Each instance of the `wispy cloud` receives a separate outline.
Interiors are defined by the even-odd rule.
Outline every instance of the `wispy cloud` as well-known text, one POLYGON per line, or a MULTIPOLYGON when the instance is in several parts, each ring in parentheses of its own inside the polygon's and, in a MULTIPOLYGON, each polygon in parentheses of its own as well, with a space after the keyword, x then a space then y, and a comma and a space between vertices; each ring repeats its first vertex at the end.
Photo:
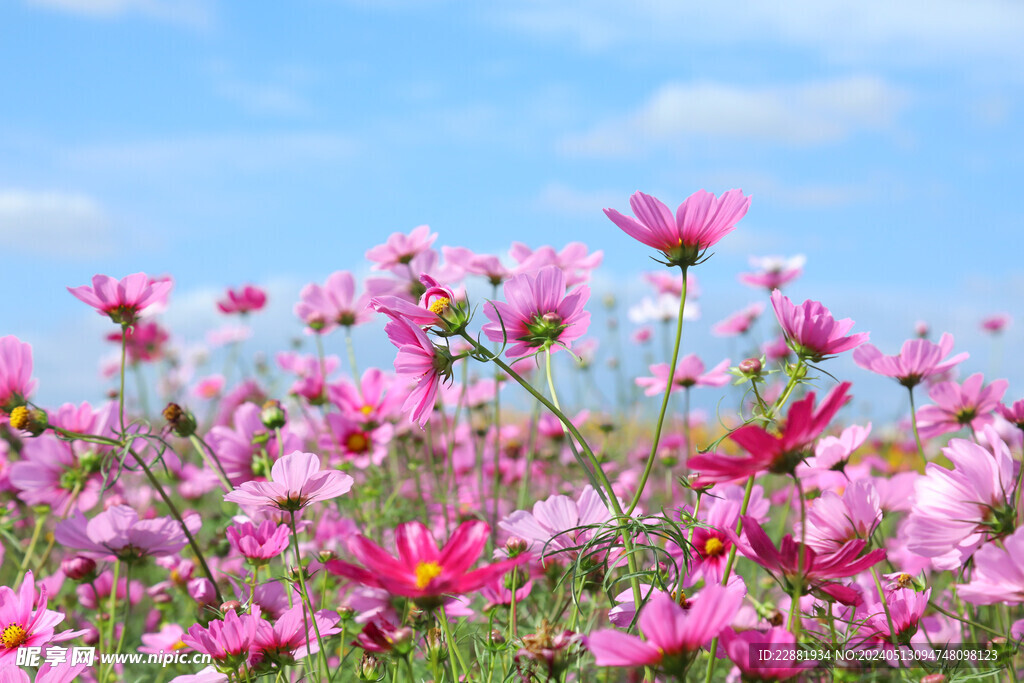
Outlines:
POLYGON ((573 155, 592 156, 630 156, 653 145, 684 142, 691 138, 765 142, 799 146, 814 145, 840 141, 861 130, 887 128, 909 101, 908 93, 875 76, 852 76, 803 84, 746 87, 714 82, 666 83, 633 111, 599 123, 586 132, 564 138, 559 145, 560 151, 573 155))
POLYGON ((241 75, 226 62, 214 62, 209 68, 215 92, 221 97, 238 105, 250 114, 289 117, 306 117, 315 112, 315 106, 301 93, 302 86, 308 84, 312 77, 308 70, 294 67, 272 69, 269 73, 254 77, 241 75))
POLYGON ((206 29, 214 22, 214 14, 210 3, 205 0, 27 0, 28 4, 97 19, 109 19, 125 16, 136 15, 197 29, 206 29))
POLYGON ((620 203, 625 195, 621 192, 609 190, 580 190, 559 182, 551 182, 542 189, 535 202, 535 206, 541 210, 565 214, 580 215, 598 215, 602 209, 620 203))
POLYGON ((108 255, 113 251, 114 243, 112 220, 103 206, 94 198, 86 194, 55 191, 36 191, 20 189, 0 189, 0 238, 9 250, 84 259, 108 255))

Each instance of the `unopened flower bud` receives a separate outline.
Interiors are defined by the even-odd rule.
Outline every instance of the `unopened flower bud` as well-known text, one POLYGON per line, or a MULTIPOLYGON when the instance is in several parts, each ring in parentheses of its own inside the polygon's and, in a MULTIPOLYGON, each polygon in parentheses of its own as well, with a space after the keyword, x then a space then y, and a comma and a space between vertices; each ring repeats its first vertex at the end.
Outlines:
POLYGON ((498 629, 493 629, 490 634, 490 639, 492 643, 497 644, 502 644, 506 641, 503 635, 498 629))
POLYGON ((510 537, 505 545, 509 558, 516 558, 527 550, 529 546, 527 542, 523 539, 518 537, 510 537))
POLYGON ((216 590, 212 583, 206 578, 197 578, 189 581, 185 587, 190 596, 200 605, 213 605, 216 598, 216 590))
POLYGON ((940 673, 932 673, 924 676, 920 679, 920 683, 946 683, 947 678, 944 674, 940 673))
POLYGON ((336 612, 338 614, 340 621, 345 622, 353 621, 356 616, 356 611, 352 608, 348 606, 342 606, 337 609, 336 612))
POLYGON ((69 578, 76 581, 87 581, 95 576, 97 564, 93 559, 79 555, 64 560, 61 564, 61 568, 64 574, 69 578))
POLYGON ((359 680, 364 681, 379 681, 384 677, 385 673, 384 668, 376 657, 369 653, 364 653, 363 657, 358 663, 356 667, 356 672, 359 680))
POLYGON ((448 656, 448 648, 440 629, 436 628, 432 628, 427 631, 425 638, 425 651, 427 660, 437 663, 445 661, 448 656))
POLYGON ((413 650, 415 633, 410 627, 402 627, 397 629, 392 633, 390 638, 393 650, 398 654, 402 656, 409 654, 413 650))
POLYGON ((332 550, 323 550, 318 553, 318 557, 321 562, 324 563, 336 558, 336 553, 332 550))
POLYGON ((228 600, 221 604, 220 609, 221 613, 226 613, 229 611, 238 611, 242 606, 240 601, 236 600, 228 600))
POLYGON ((176 435, 183 437, 188 437, 195 433, 197 423, 193 415, 175 403, 168 403, 162 413, 170 428, 176 435))
POLYGON ((283 427, 286 423, 286 414, 280 402, 275 400, 268 400, 263 406, 260 415, 263 425, 268 429, 278 429, 283 427))
POLYGON ((762 370, 762 364, 759 358, 747 358, 739 364, 738 368, 742 373, 749 375, 758 375, 762 370))

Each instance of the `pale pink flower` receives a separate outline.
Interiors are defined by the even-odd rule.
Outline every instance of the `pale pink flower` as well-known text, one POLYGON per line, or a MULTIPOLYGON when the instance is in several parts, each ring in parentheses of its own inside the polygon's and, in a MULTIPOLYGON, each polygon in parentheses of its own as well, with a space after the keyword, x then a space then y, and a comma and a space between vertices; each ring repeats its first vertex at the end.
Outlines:
POLYGON ((953 464, 952 470, 935 463, 928 463, 924 475, 916 480, 914 505, 910 511, 906 531, 908 550, 922 556, 932 558, 933 565, 940 569, 953 569, 961 566, 987 540, 1006 532, 1014 520, 1013 507, 1016 484, 1016 465, 1007 447, 990 427, 985 427, 985 435, 994 450, 990 452, 973 442, 954 438, 942 452, 953 464))
MULTIPOLYGON (((722 386, 728 383, 731 378, 727 371, 729 364, 729 359, 725 359, 705 373, 704 364, 695 354, 690 354, 678 360, 671 389, 672 392, 694 386, 722 386)), ((653 377, 641 377, 634 380, 638 386, 645 388, 645 395, 650 396, 663 394, 668 385, 669 364, 664 363, 649 366, 653 377)))
POLYGON ((217 302, 217 306, 220 311, 226 314, 238 313, 242 315, 261 310, 266 304, 267 297, 264 289, 248 284, 238 290, 230 288, 227 289, 225 298, 217 302))
POLYGON ((973 568, 970 574, 970 582, 956 586, 959 598, 973 604, 993 604, 1002 603, 1014 605, 1024 603, 1024 526, 1011 535, 1002 539, 1001 544, 987 543, 973 555, 973 568))
POLYGON ((73 504, 78 510, 90 510, 98 501, 102 484, 102 477, 99 472, 100 457, 93 453, 90 457, 90 467, 85 467, 82 460, 72 449, 71 445, 50 435, 43 435, 25 443, 22 454, 23 459, 12 464, 9 473, 10 483, 19 491, 18 498, 31 505, 49 504, 58 514, 67 514, 73 504))
POLYGON ((280 615, 272 627, 257 629, 253 644, 255 648, 272 657, 288 656, 297 659, 319 652, 318 634, 325 639, 342 631, 337 627, 338 615, 332 611, 320 610, 310 615, 304 612, 306 606, 299 604, 289 609, 280 615))
POLYGON ((929 388, 929 396, 936 404, 920 408, 917 413, 917 422, 921 438, 929 438, 956 431, 968 425, 975 431, 979 431, 984 427, 992 424, 994 419, 993 415, 1008 387, 1008 380, 998 379, 985 386, 982 373, 975 373, 959 384, 953 381, 941 382, 929 388))
POLYGON ((331 470, 321 471, 319 457, 313 454, 295 451, 280 458, 272 467, 270 481, 264 482, 251 481, 243 483, 224 496, 225 500, 244 506, 271 511, 279 510, 294 512, 314 503, 329 500, 347 493, 353 484, 352 477, 339 471, 331 470))
MULTIPOLYGON (((930 588, 922 592, 918 592, 913 588, 900 588, 885 595, 888 615, 882 605, 876 602, 867 609, 866 613, 868 617, 866 624, 869 634, 872 629, 874 638, 891 641, 893 634, 900 643, 908 643, 917 632, 919 623, 924 613, 929 608, 930 588), (890 618, 892 622, 892 630, 889 625, 890 618)), ((857 638, 868 635, 862 631, 857 638)))
POLYGON ((490 322, 482 327, 490 341, 510 343, 505 355, 516 359, 538 350, 557 349, 559 345, 567 347, 586 332, 590 321, 590 313, 584 310, 591 291, 586 285, 581 285, 566 295, 566 279, 564 273, 556 267, 548 266, 533 274, 518 275, 504 284, 505 302, 489 302, 483 309, 490 322))
MULTIPOLYGON (((674 296, 677 300, 682 296, 683 286, 683 279, 681 273, 660 271, 643 272, 643 278, 653 286, 657 295, 667 294, 674 296)), ((699 298, 701 292, 696 275, 688 271, 686 275, 686 288, 688 301, 699 298)))
POLYGON ((107 315, 117 324, 126 325, 133 325, 139 317, 153 306, 165 306, 169 293, 173 286, 173 282, 169 280, 154 280, 144 273, 135 273, 120 280, 104 275, 97 275, 92 278, 92 286, 86 285, 67 289, 75 297, 96 309, 100 314, 107 315))
POLYGON ((375 263, 373 270, 393 270, 397 267, 409 264, 415 256, 428 250, 437 238, 437 233, 431 233, 429 225, 420 225, 407 234, 397 232, 390 235, 385 243, 372 248, 366 252, 365 257, 375 263))
POLYGON ((778 290, 774 290, 771 296, 771 301, 790 348, 802 359, 818 362, 828 357, 855 348, 869 339, 869 333, 859 333, 847 336, 854 323, 852 319, 835 320, 829 310, 819 302, 807 300, 798 306, 778 290))
POLYGON ((31 378, 33 365, 31 345, 9 335, 0 338, 0 412, 9 412, 15 407, 22 405, 37 383, 31 378))
POLYGON ((871 431, 872 426, 870 422, 866 426, 854 425, 848 427, 838 436, 827 436, 820 439, 815 447, 815 454, 805 462, 808 467, 824 470, 842 470, 854 452, 863 445, 871 431))
POLYGON ((579 547, 595 536, 595 529, 612 518, 611 512, 594 489, 587 484, 575 501, 564 495, 555 495, 534 504, 532 511, 518 510, 499 522, 499 527, 511 535, 527 541, 531 550, 543 556, 556 555, 579 547))
POLYGON ((328 277, 324 285, 313 283, 308 284, 300 291, 300 301, 294 306, 294 312, 307 326, 313 332, 323 334, 329 332, 337 326, 352 327, 373 320, 374 312, 368 308, 369 298, 367 293, 356 297, 354 276, 348 271, 337 271, 328 277))
POLYGON ((754 681, 783 681, 797 676, 816 665, 815 661, 805 661, 796 666, 787 666, 794 659, 778 660, 758 657, 761 650, 770 650, 773 655, 783 655, 798 648, 794 635, 784 627, 778 626, 762 632, 756 630, 736 631, 727 628, 721 635, 721 642, 726 655, 740 670, 745 680, 754 681))
POLYGON ((630 199, 630 205, 636 218, 626 216, 614 209, 604 209, 605 215, 630 236, 647 245, 662 252, 670 265, 690 266, 695 265, 709 248, 735 229, 736 223, 747 213, 751 197, 745 197, 741 190, 733 189, 716 198, 714 194, 701 190, 688 197, 678 208, 674 216, 668 207, 658 199, 640 192, 634 193, 630 199))
POLYGON ((952 335, 944 333, 937 345, 925 339, 913 339, 905 341, 899 354, 895 356, 885 356, 873 345, 865 344, 854 350, 853 357, 856 364, 865 369, 895 379, 902 385, 908 387, 914 387, 923 380, 943 373, 969 357, 969 353, 963 352, 944 360, 952 350, 954 340, 952 335))
POLYGON ((556 252, 553 247, 546 245, 534 251, 524 244, 514 241, 510 249, 510 254, 519 264, 515 269, 515 274, 534 273, 548 266, 555 266, 564 273, 566 278, 566 287, 570 288, 589 280, 590 272, 599 266, 603 258, 603 251, 596 251, 588 254, 588 249, 584 243, 573 242, 565 246, 560 252, 556 252))
POLYGON ((712 333, 718 336, 730 336, 744 334, 750 330, 753 324, 759 316, 763 313, 765 306, 762 302, 756 302, 733 314, 721 321, 713 325, 711 329, 712 333))
POLYGON ((377 368, 370 368, 364 372, 357 385, 344 378, 328 387, 328 394, 332 403, 346 416, 351 420, 371 424, 381 423, 397 416, 405 397, 394 388, 394 377, 377 368))
MULTIPOLYGON (((88 520, 78 511, 70 518, 57 523, 54 534, 57 542, 66 547, 78 549, 99 558, 133 562, 148 556, 156 557, 177 554, 188 542, 180 523, 172 517, 158 517, 142 520, 134 509, 126 505, 114 505, 88 520)), ((202 524, 199 515, 193 514, 184 517, 190 533, 196 533, 202 524)))
POLYGON ((597 666, 661 666, 674 675, 682 676, 692 660, 684 655, 696 652, 718 635, 728 626, 736 614, 744 598, 745 590, 742 586, 711 584, 698 593, 686 610, 666 593, 656 592, 641 610, 637 626, 646 639, 613 630, 596 631, 586 638, 587 647, 594 654, 597 666))
MULTIPOLYGON (((835 491, 826 491, 810 505, 807 511, 807 525, 803 535, 806 544, 821 555, 838 552, 847 542, 858 539, 869 540, 871 535, 882 519, 879 495, 870 479, 858 479, 847 486, 840 497, 835 491)), ((794 535, 800 535, 800 525, 798 521, 794 525, 794 535)))
POLYGON ((218 398, 221 394, 224 388, 226 381, 224 375, 216 374, 199 379, 192 390, 192 394, 198 398, 208 400, 218 398))
POLYGON ((754 273, 744 273, 739 275, 740 282, 756 288, 764 288, 770 292, 776 289, 780 289, 794 280, 802 274, 802 268, 806 261, 806 256, 798 255, 793 257, 787 258, 777 256, 757 257, 750 257, 749 261, 751 266, 756 269, 754 273))
POLYGON ((443 246, 441 250, 446 261, 459 267, 467 273, 485 277, 493 286, 497 286, 514 275, 513 271, 503 265, 498 257, 493 255, 477 254, 464 247, 453 247, 443 246))

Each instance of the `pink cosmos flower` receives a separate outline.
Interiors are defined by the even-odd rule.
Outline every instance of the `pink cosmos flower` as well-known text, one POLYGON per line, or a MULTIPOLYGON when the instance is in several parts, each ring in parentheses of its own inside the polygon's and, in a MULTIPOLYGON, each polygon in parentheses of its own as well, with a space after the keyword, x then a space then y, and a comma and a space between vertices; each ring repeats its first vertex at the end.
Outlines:
POLYGON ((385 244, 374 247, 366 252, 365 257, 375 263, 373 270, 392 270, 410 263, 415 256, 429 249, 437 237, 437 233, 431 233, 429 225, 420 225, 412 230, 408 235, 396 232, 389 236, 385 244))
POLYGON ((256 649, 260 650, 268 657, 290 657, 297 660, 320 651, 316 635, 317 630, 322 638, 327 638, 342 631, 337 627, 338 617, 335 612, 320 610, 310 615, 304 613, 305 605, 299 604, 289 609, 280 615, 271 628, 257 628, 253 644, 256 649))
POLYGON ((657 199, 641 192, 634 193, 630 199, 630 205, 636 218, 627 217, 614 209, 604 209, 606 216, 631 237, 663 253, 670 265, 693 266, 700 260, 705 251, 735 229, 736 224, 747 212, 751 198, 743 195, 742 190, 733 189, 716 198, 714 194, 701 190, 688 197, 678 208, 674 216, 667 206, 657 199))
POLYGON ((314 404, 321 404, 326 396, 324 385, 325 379, 338 369, 340 361, 336 355, 328 355, 323 360, 323 367, 318 356, 311 354, 300 354, 288 351, 276 353, 275 360, 281 369, 297 375, 297 379, 289 389, 289 394, 301 397, 314 404))
MULTIPOLYGON (((270 466, 263 454, 264 450, 269 454, 299 450, 302 446, 302 440, 286 426, 282 429, 281 438, 284 444, 279 444, 276 433, 269 434, 260 417, 261 407, 253 403, 246 402, 238 406, 233 415, 233 427, 219 425, 212 428, 207 438, 212 450, 217 456, 227 475, 230 482, 234 485, 259 477, 265 477, 268 473, 270 466), (270 439, 264 442, 264 438, 270 439)), ((223 403, 231 404, 226 398, 223 403)))
POLYGON ((220 311, 226 314, 238 313, 242 315, 261 310, 265 306, 267 298, 265 290, 256 286, 248 284, 239 290, 229 288, 226 292, 226 297, 216 303, 220 311))
POLYGON ((47 609, 47 592, 44 587, 39 590, 37 607, 37 589, 32 571, 28 571, 25 575, 18 593, 6 586, 0 586, 0 665, 15 661, 18 647, 41 647, 47 644, 65 641, 82 635, 86 631, 75 631, 67 630, 55 635, 54 628, 63 621, 65 615, 59 612, 47 609))
POLYGON ((598 267, 603 259, 603 252, 599 250, 588 254, 588 246, 579 242, 571 242, 558 252, 551 246, 545 245, 533 252, 527 245, 517 242, 513 242, 510 249, 510 254, 519 264, 515 270, 516 274, 534 273, 545 267, 552 266, 556 267, 566 275, 566 287, 570 288, 589 280, 591 271, 598 267))
MULTIPOLYGON (((875 602, 867 611, 867 628, 874 631, 873 638, 891 641, 894 630, 898 641, 902 643, 909 643, 911 637, 917 633, 919 621, 928 608, 931 589, 919 592, 912 588, 900 588, 885 595, 888 615, 880 603, 875 602), (892 630, 889 626, 890 617, 892 621, 892 630)), ((867 634, 861 633, 859 637, 867 634)))
MULTIPOLYGON (((836 553, 849 541, 859 539, 870 540, 871 535, 882 519, 879 494, 870 480, 858 479, 845 488, 841 496, 833 491, 826 491, 807 509, 807 523, 805 537, 806 544, 820 554, 836 553)), ((794 534, 800 535, 799 522, 794 525, 794 534)))
POLYGON ((853 425, 843 430, 839 436, 826 436, 819 440, 815 448, 815 455, 807 459, 806 466, 817 469, 842 471, 854 452, 863 445, 871 431, 872 426, 870 422, 867 426, 853 425))
POLYGON ((265 520, 257 527, 250 522, 230 525, 226 530, 226 535, 231 546, 243 556, 260 564, 280 555, 288 547, 290 536, 290 531, 287 525, 279 525, 270 520, 265 520))
POLYGON ((63 516, 73 504, 78 510, 90 510, 99 499, 102 480, 99 470, 99 457, 91 455, 91 465, 88 469, 83 466, 83 459, 76 455, 71 445, 50 435, 43 435, 26 443, 23 449, 23 459, 11 465, 9 474, 10 482, 19 492, 18 498, 31 505, 47 504, 63 516))
POLYGON ((1001 404, 997 406, 997 410, 1004 419, 1021 429, 1024 429, 1024 400, 1017 400, 1012 405, 1008 406, 1001 404))
POLYGON ((719 635, 730 623, 735 616, 744 598, 745 588, 731 584, 727 586, 712 584, 703 589, 685 609, 667 594, 659 592, 654 594, 642 609, 637 624, 647 640, 615 630, 603 630, 592 633, 586 639, 587 647, 594 654, 597 666, 657 666, 674 675, 682 676, 693 660, 693 655, 706 643, 719 635))
POLYGON ((393 319, 405 319, 423 328, 434 327, 447 331, 453 326, 448 323, 464 323, 466 317, 463 313, 465 299, 464 292, 458 295, 450 288, 442 285, 430 275, 424 274, 419 278, 424 290, 419 298, 418 303, 414 303, 403 297, 386 295, 372 298, 369 304, 373 309, 393 319))
POLYGON ((331 560, 324 566, 331 572, 365 585, 384 589, 393 595, 409 597, 425 605, 434 605, 441 596, 474 592, 515 566, 530 559, 529 552, 476 570, 469 570, 483 552, 489 533, 489 525, 482 521, 472 520, 460 524, 443 548, 439 549, 428 528, 420 522, 409 522, 399 526, 394 534, 399 556, 394 557, 361 534, 357 534, 350 540, 349 548, 364 567, 337 560, 331 560))
POLYGON ((358 385, 344 379, 328 387, 328 393, 331 401, 341 413, 353 421, 360 422, 369 427, 386 421, 397 416, 405 397, 398 390, 392 391, 395 379, 378 368, 370 368, 363 372, 358 385))
POLYGON ((1012 320, 1011 316, 1006 313, 1000 313, 984 318, 981 322, 981 329, 992 334, 998 334, 1005 330, 1010 324, 1012 320))
POLYGON ((973 555, 973 569, 970 575, 970 583, 957 585, 957 595, 968 603, 984 605, 1002 603, 1014 605, 1024 603, 1024 526, 1002 540, 1002 547, 994 543, 987 543, 973 555))
POLYGON ((403 318, 392 318, 384 328, 389 340, 399 349, 393 364, 399 378, 413 384, 402 407, 402 411, 409 413, 411 421, 416 422, 422 427, 428 421, 433 410, 439 386, 442 381, 451 379, 453 359, 445 349, 433 344, 420 327, 403 318))
POLYGON ((0 339, 0 412, 9 412, 15 407, 23 404, 36 385, 36 381, 31 379, 33 365, 31 344, 19 341, 15 336, 5 336, 0 339))
POLYGON ((120 280, 104 275, 97 275, 92 278, 92 286, 81 286, 67 289, 74 296, 85 303, 97 309, 100 314, 107 315, 116 323, 125 326, 134 324, 138 317, 154 306, 165 306, 174 282, 168 280, 154 280, 144 273, 135 273, 120 280))
MULTIPOLYGON (((86 519, 78 510, 74 516, 58 523, 54 533, 57 542, 67 547, 83 550, 99 559, 119 559, 130 563, 148 556, 176 555, 188 542, 179 522, 172 517, 159 517, 142 520, 134 509, 126 505, 114 505, 90 519, 86 519)), ((193 514, 184 518, 190 533, 196 533, 202 524, 199 515, 193 514)))
POLYGON ((323 286, 315 283, 308 284, 300 291, 300 301, 294 306, 294 313, 315 333, 324 334, 338 326, 351 327, 368 322, 374 318, 374 312, 368 308, 369 296, 365 294, 355 297, 355 282, 352 274, 347 271, 338 271, 329 276, 323 286))
POLYGON ((868 340, 870 333, 859 333, 847 336, 854 323, 852 319, 835 320, 828 309, 819 302, 808 300, 797 306, 778 290, 774 290, 771 296, 771 303, 791 349, 802 359, 818 362, 829 356, 838 354, 856 347, 868 340))
MULTIPOLYGON (((684 585, 693 585, 702 579, 707 583, 721 584, 728 557, 734 544, 729 532, 736 527, 744 495, 742 487, 730 486, 718 490, 710 505, 702 509, 700 517, 702 525, 694 526, 691 541, 689 572, 684 585)), ((768 518, 769 502, 764 498, 763 489, 756 485, 748 502, 747 513, 762 522, 768 518)), ((684 555, 677 546, 669 550, 678 559, 684 555)))
MULTIPOLYGON (((677 301, 682 296, 683 286, 683 279, 681 273, 659 271, 643 272, 643 278, 654 287, 656 294, 661 295, 665 294, 673 296, 677 301)), ((699 298, 701 292, 696 275, 691 272, 686 272, 687 298, 688 302, 699 298)))
POLYGON ((993 412, 999 405, 1008 387, 1008 381, 1004 379, 995 380, 985 387, 982 373, 975 373, 963 381, 962 385, 952 381, 937 383, 929 389, 929 396, 936 404, 919 408, 917 415, 918 428, 921 438, 929 438, 956 431, 968 425, 975 431, 979 431, 984 427, 993 423, 993 412))
MULTIPOLYGON (((672 393, 680 389, 686 389, 696 385, 703 386, 723 386, 729 382, 730 376, 727 371, 730 361, 725 359, 704 374, 704 363, 694 354, 690 354, 678 360, 671 389, 672 393)), ((639 387, 645 387, 645 395, 650 396, 663 394, 668 384, 669 365, 665 363, 649 366, 654 377, 641 377, 634 380, 639 387)))
POLYGON ((718 336, 731 336, 744 334, 750 330, 753 324, 759 316, 763 313, 765 306, 762 302, 756 302, 737 312, 731 315, 725 319, 713 325, 711 329, 712 333, 718 336))
POLYGON ((587 484, 575 501, 565 495, 555 495, 534 504, 532 511, 518 510, 499 522, 499 527, 511 535, 527 541, 531 550, 545 556, 553 555, 558 559, 558 554, 583 545, 594 536, 595 530, 591 527, 608 522, 613 515, 593 487, 587 484))
POLYGON ((467 273, 481 276, 485 278, 495 287, 514 275, 513 271, 505 267, 497 256, 481 254, 476 254, 469 249, 462 247, 454 247, 442 246, 441 251, 446 261, 459 267, 467 273))
POLYGON ((749 452, 748 457, 736 457, 715 453, 699 455, 690 459, 689 467, 700 474, 693 486, 701 487, 716 483, 733 481, 745 478, 764 470, 768 470, 774 473, 791 473, 804 458, 809 455, 815 439, 821 434, 838 411, 851 398, 847 393, 851 383, 845 382, 832 389, 818 407, 814 408, 815 393, 810 393, 804 398, 792 404, 781 432, 776 435, 755 424, 746 425, 732 432, 728 437, 749 452))
POLYGON ((779 256, 753 257, 749 259, 750 265, 757 270, 752 273, 744 273, 739 275, 740 282, 756 288, 764 288, 770 292, 776 289, 780 289, 794 280, 802 274, 802 269, 807 259, 802 254, 787 259, 779 256))
POLYGON ((200 379, 192 389, 192 394, 198 398, 209 400, 220 396, 224 388, 226 381, 225 377, 219 374, 215 374, 200 379))
POLYGON ((591 316, 584 308, 590 296, 590 289, 585 285, 581 285, 567 295, 565 274, 557 268, 549 266, 541 269, 535 275, 525 274, 514 277, 503 285, 506 302, 489 302, 483 309, 490 322, 482 327, 490 341, 507 342, 511 345, 505 353, 510 358, 518 358, 529 354, 536 350, 546 350, 561 345, 567 347, 587 332, 591 316))
POLYGON ((743 531, 747 544, 734 537, 734 541, 742 554, 787 582, 802 576, 804 588, 816 587, 844 604, 855 604, 860 601, 859 593, 832 580, 853 576, 885 559, 886 550, 876 549, 860 557, 868 542, 861 539, 848 541, 835 552, 825 555, 799 543, 790 535, 785 535, 778 550, 756 520, 749 516, 743 516, 743 531))
POLYGON ((954 340, 952 335, 944 333, 937 345, 925 339, 913 339, 905 341, 899 354, 895 356, 885 356, 873 345, 865 344, 854 350, 853 357, 856 364, 865 369, 895 379, 902 385, 908 387, 914 387, 923 380, 943 373, 969 357, 968 353, 964 352, 944 360, 952 350, 954 340))
POLYGON ((953 569, 961 566, 987 539, 999 536, 1012 528, 1016 483, 1016 465, 1008 448, 991 427, 986 427, 983 434, 993 450, 989 452, 974 442, 962 439, 952 439, 942 452, 953 464, 952 471, 936 463, 928 463, 924 474, 915 481, 915 501, 908 518, 906 532, 908 550, 922 556, 932 558, 933 565, 940 569, 953 569))
POLYGON ((227 610, 223 619, 213 619, 204 627, 197 623, 191 626, 182 637, 183 642, 200 653, 208 654, 217 665, 236 670, 260 656, 262 652, 256 647, 257 639, 261 636, 266 637, 265 632, 271 629, 270 623, 262 619, 259 607, 254 605, 251 613, 239 615, 235 610, 227 610))
POLYGON ((271 511, 279 510, 295 512, 313 503, 329 500, 344 494, 350 490, 353 483, 352 476, 334 470, 320 471, 320 458, 312 453, 295 451, 280 458, 272 467, 270 482, 247 481, 225 495, 225 500, 249 507, 271 511))
POLYGON ((749 630, 738 632, 727 628, 721 635, 721 642, 728 657, 740 670, 744 680, 755 681, 782 681, 796 677, 815 665, 815 661, 806 661, 797 666, 791 666, 769 663, 763 659, 759 660, 757 653, 764 649, 769 649, 777 654, 797 648, 794 634, 779 625, 764 632, 749 630))
POLYGON ((391 424, 381 424, 370 429, 363 423, 357 422, 341 414, 329 414, 327 418, 329 428, 328 433, 321 434, 320 445, 325 452, 339 453, 344 460, 349 461, 359 469, 381 465, 388 454, 388 447, 395 431, 391 424))

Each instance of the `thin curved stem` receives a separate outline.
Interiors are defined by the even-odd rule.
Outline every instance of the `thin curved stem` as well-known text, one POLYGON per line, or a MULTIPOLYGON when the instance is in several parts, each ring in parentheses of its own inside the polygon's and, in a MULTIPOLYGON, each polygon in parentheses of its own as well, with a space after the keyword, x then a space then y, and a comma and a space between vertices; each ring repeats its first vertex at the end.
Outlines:
POLYGON ((923 461, 925 459, 925 455, 921 439, 919 435, 914 396, 913 387, 908 387, 911 413, 911 421, 912 425, 918 452, 923 461))
POLYGON ((638 505, 651 473, 656 457, 663 425, 675 379, 675 374, 682 337, 684 315, 687 292, 686 278, 687 274, 687 267, 682 265, 682 286, 674 346, 671 357, 667 383, 652 442, 652 446, 635 493, 626 511, 627 515, 632 513, 638 505))

